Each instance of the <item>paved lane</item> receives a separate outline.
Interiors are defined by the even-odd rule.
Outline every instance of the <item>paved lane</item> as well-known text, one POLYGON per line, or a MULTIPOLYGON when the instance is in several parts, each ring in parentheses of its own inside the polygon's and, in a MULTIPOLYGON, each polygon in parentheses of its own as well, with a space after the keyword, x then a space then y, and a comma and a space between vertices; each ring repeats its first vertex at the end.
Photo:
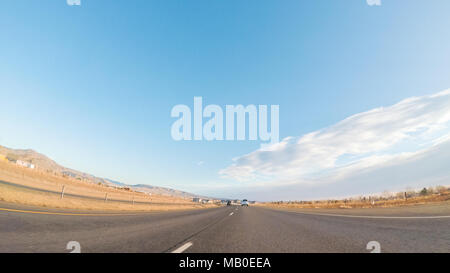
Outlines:
POLYGON ((450 218, 397 218, 397 216, 388 216, 394 218, 370 218, 374 215, 365 218, 360 215, 356 218, 348 217, 307 214, 285 211, 281 211, 254 207, 244 208, 237 211, 220 225, 216 225, 198 235, 192 242, 193 246, 186 252, 336 252, 369 252, 366 248, 368 241, 379 241, 382 252, 450 252, 450 218))
POLYGON ((217 223, 229 214, 230 209, 225 207, 220 208, 177 212, 149 213, 137 215, 111 216, 92 216, 40 214, 5 211, 0 211, 0 252, 68 252, 65 248, 68 241, 79 241, 83 252, 166 252, 181 242, 187 239, 213 224, 217 223))

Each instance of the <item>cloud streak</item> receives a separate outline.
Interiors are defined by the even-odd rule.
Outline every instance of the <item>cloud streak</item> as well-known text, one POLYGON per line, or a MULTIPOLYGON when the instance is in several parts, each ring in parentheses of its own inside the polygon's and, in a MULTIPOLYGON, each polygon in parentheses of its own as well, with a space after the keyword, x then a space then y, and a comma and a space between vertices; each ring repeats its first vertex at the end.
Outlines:
POLYGON ((219 172, 222 177, 245 182, 251 185, 271 185, 310 184, 331 183, 354 177, 365 171, 377 169, 378 176, 382 177, 382 169, 394 164, 400 164, 408 162, 413 158, 433 149, 437 145, 448 142, 450 135, 450 89, 432 95, 408 98, 392 106, 378 108, 351 116, 329 127, 298 137, 288 137, 276 144, 233 159, 233 164, 219 172))

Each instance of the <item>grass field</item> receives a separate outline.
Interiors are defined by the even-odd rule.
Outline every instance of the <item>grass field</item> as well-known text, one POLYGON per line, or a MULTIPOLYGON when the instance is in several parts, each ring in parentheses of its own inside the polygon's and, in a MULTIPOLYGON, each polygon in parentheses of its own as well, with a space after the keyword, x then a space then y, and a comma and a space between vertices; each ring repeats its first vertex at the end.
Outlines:
POLYGON ((441 187, 429 188, 427 190, 413 191, 406 193, 406 199, 404 193, 398 193, 388 197, 375 196, 363 198, 359 198, 336 200, 301 201, 284 201, 260 203, 259 205, 277 208, 292 208, 341 209, 361 208, 390 207, 417 205, 436 203, 448 203, 450 206, 450 189, 447 187, 441 187))
POLYGON ((0 200, 6 202, 45 207, 74 209, 89 210, 140 211, 194 209, 211 207, 216 205, 194 203, 189 199, 136 192, 130 190, 101 185, 48 173, 38 170, 34 170, 20 167, 8 162, 0 162, 0 180, 13 184, 0 184, 0 200), (61 199, 61 192, 64 186, 64 197, 61 199), (74 197, 69 195, 76 195, 82 197, 74 197))

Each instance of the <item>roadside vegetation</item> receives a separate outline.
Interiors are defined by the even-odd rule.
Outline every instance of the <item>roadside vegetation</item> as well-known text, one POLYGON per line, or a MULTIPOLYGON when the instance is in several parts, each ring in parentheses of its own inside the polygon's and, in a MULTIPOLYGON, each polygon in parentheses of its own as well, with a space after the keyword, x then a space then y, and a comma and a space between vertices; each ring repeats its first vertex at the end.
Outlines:
POLYGON ((31 169, 18 166, 10 162, 4 161, 0 161, 0 201, 19 204, 43 207, 72 209, 81 210, 136 211, 159 211, 193 209, 213 207, 218 206, 215 204, 192 203, 192 199, 137 192, 127 187, 115 187, 78 179, 62 174, 53 173, 38 169, 31 169), (76 194, 78 197, 71 196, 76 194))
POLYGON ((417 190, 409 190, 395 193, 385 192, 379 195, 361 196, 351 198, 335 200, 298 201, 280 201, 263 203, 264 206, 287 208, 340 208, 344 209, 349 208, 363 208, 386 207, 390 207, 425 204, 433 203, 450 202, 450 187, 442 186, 424 188, 417 190))

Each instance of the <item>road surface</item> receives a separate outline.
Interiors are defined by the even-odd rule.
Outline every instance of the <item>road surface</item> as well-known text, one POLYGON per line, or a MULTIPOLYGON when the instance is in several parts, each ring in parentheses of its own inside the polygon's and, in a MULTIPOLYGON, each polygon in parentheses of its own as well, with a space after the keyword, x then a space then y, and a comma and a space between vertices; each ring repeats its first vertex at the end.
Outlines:
POLYGON ((209 209, 172 212, 123 214, 94 213, 90 212, 85 213, 19 206, 0 202, 0 252, 69 252, 66 248, 68 241, 78 241, 82 252, 198 252, 256 253, 267 252, 370 252, 366 248, 369 241, 378 241, 382 252, 450 252, 450 210, 448 205, 393 209, 345 210, 319 210, 283 211, 259 207, 240 207, 234 206, 209 209))

